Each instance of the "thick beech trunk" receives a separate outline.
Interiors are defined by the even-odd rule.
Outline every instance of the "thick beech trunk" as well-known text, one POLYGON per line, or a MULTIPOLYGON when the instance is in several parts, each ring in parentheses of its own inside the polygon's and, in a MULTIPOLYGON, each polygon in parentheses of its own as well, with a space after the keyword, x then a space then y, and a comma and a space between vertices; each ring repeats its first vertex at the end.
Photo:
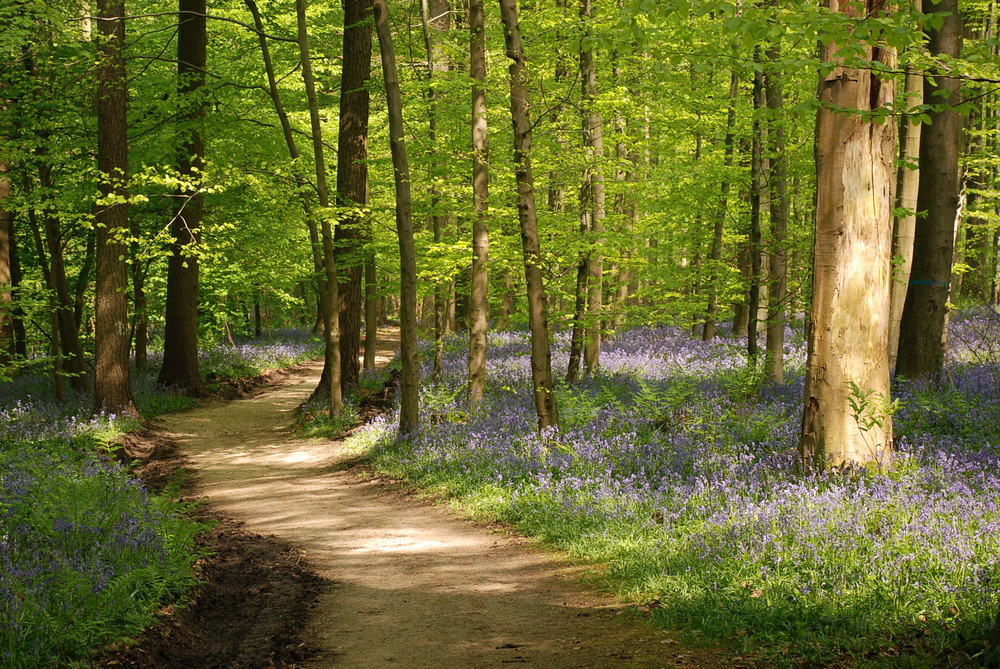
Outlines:
MULTIPOLYGON (((852 69, 838 65, 820 81, 816 134, 817 191, 812 304, 800 453, 803 468, 843 467, 884 460, 892 449, 892 421, 886 406, 890 392, 887 352, 889 293, 891 281, 891 244, 896 130, 894 124, 868 121, 862 113, 891 106, 894 98, 894 80, 880 78, 874 69, 852 69), (852 410, 852 400, 862 409, 859 413, 852 410), (857 110, 849 115, 839 110, 857 110)), ((867 46, 869 56, 891 70, 895 64, 894 54, 867 46)), ((829 0, 830 9, 859 19, 856 4, 840 5, 840 0, 829 0)), ((836 63, 836 42, 823 46, 822 60, 836 63)))
POLYGON ((531 158, 531 122, 525 61, 517 15, 517 0, 499 0, 504 30, 507 56, 510 60, 509 71, 511 110, 514 139, 515 176, 518 187, 518 213, 523 250, 532 346, 531 361, 533 390, 540 431, 558 425, 557 408, 553 391, 547 306, 540 266, 540 246, 538 237, 531 158))
MULTIPOLYGON (((922 130, 920 144, 920 179, 916 208, 921 217, 915 231, 912 268, 900 324, 897 373, 907 378, 938 375, 943 367, 957 217, 961 182, 958 162, 961 138, 961 118, 954 106, 927 110, 932 123, 922 130)), ((958 58, 961 52, 962 26, 957 0, 942 0, 933 8, 938 12, 946 12, 939 30, 926 29, 930 53, 958 58)), ((960 80, 949 76, 930 76, 925 79, 925 100, 935 105, 960 103, 960 80)))
POLYGON ((485 13, 483 0, 469 0, 470 47, 470 73, 474 82, 472 88, 472 143, 473 153, 472 180, 475 215, 473 222, 473 257, 470 281, 471 289, 469 327, 469 368, 468 395, 470 404, 479 402, 485 397, 489 307, 488 292, 488 272, 487 268, 489 243, 488 220, 488 146, 486 96, 485 13))
POLYGON ((400 434, 405 435, 417 430, 419 419, 418 391, 419 387, 419 356, 417 347, 416 294, 416 262, 411 207, 410 176, 404 138, 401 95, 389 22, 388 12, 385 0, 374 0, 375 25, 380 49, 389 120, 389 129, 396 198, 396 212, 395 216, 400 257, 400 321, 402 366, 400 408, 400 434))
POLYGON ((132 393, 129 359, 127 292, 129 278, 126 257, 128 252, 127 235, 129 231, 126 182, 128 171, 127 110, 127 86, 125 60, 125 43, 124 0, 98 0, 98 31, 102 38, 98 46, 101 61, 98 72, 97 102, 98 166, 101 180, 100 192, 105 201, 99 208, 96 219, 97 264, 95 302, 95 413, 107 412, 112 414, 138 416, 132 393))
POLYGON ((200 374, 197 337, 199 258, 192 250, 199 242, 204 200, 199 184, 203 176, 204 141, 200 126, 204 115, 204 104, 199 93, 205 82, 206 51, 207 47, 206 0, 179 0, 178 31, 178 87, 181 100, 187 107, 183 115, 187 125, 182 131, 187 135, 181 145, 178 158, 178 170, 182 178, 192 182, 178 193, 179 205, 170 225, 172 238, 168 269, 163 362, 158 378, 159 383, 184 389, 192 396, 203 396, 207 392, 200 374))

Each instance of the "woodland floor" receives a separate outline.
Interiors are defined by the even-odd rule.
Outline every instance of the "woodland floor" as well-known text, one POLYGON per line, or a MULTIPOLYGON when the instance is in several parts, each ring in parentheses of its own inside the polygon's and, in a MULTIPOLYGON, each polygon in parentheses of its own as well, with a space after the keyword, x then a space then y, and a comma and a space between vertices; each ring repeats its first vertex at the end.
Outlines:
MULTIPOLYGON (((274 376, 239 400, 212 400, 198 408, 157 419, 154 429, 130 439, 126 451, 140 460, 139 474, 155 488, 182 471, 189 496, 205 500, 196 513, 218 521, 206 540, 214 552, 199 565, 203 581, 185 606, 166 609, 146 636, 103 657, 103 667, 191 668, 324 667, 481 668, 524 664, 541 668, 742 667, 740 659, 685 646, 671 632, 655 629, 642 620, 643 608, 621 604, 586 585, 587 571, 558 554, 541 550, 505 527, 476 524, 408 491, 400 482, 380 478, 361 462, 341 453, 338 441, 293 438, 288 431, 296 410, 317 384, 321 363, 314 363, 274 376)), ((384 364, 398 343, 386 340, 379 359, 384 364)))

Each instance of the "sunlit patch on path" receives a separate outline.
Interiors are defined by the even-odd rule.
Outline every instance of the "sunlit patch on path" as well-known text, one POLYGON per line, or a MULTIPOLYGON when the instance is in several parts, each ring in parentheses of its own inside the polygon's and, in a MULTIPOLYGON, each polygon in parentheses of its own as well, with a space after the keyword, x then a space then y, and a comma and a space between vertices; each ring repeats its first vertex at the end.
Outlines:
POLYGON ((319 650, 311 667, 493 667, 519 663, 548 668, 597 667, 733 666, 680 648, 666 632, 653 630, 618 606, 579 585, 579 569, 525 546, 523 541, 455 518, 451 513, 348 466, 337 442, 291 438, 285 431, 295 409, 315 387, 322 366, 316 362, 262 395, 229 403, 215 403, 163 419, 164 427, 176 434, 193 470, 196 488, 213 506, 245 522, 249 531, 276 535, 296 546, 332 584, 317 604, 305 638, 319 650))

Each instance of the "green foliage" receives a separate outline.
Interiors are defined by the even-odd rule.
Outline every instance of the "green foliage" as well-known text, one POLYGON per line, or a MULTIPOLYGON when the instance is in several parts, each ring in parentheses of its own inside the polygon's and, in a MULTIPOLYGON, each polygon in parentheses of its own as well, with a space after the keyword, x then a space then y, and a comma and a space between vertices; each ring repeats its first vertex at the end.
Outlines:
POLYGON ((846 383, 850 391, 848 398, 848 403, 851 409, 851 415, 861 432, 866 433, 874 427, 882 428, 885 422, 899 410, 902 401, 898 398, 891 400, 884 394, 870 389, 865 390, 852 380, 846 383))
POLYGON ((194 540, 206 527, 185 518, 189 506, 166 496, 152 498, 124 470, 74 449, 69 442, 50 442, 45 450, 29 445, 0 451, 0 509, 0 533, 3 537, 2 593, 7 603, 0 628, 0 654, 6 667, 68 666, 87 657, 93 647, 133 635, 151 623, 155 611, 194 583, 192 564, 202 555, 194 540))
POLYGON ((346 399, 340 414, 330 416, 328 401, 320 400, 307 405, 301 408, 299 415, 292 427, 293 434, 302 438, 311 438, 334 439, 341 437, 360 422, 360 418, 356 401, 352 399, 346 399))

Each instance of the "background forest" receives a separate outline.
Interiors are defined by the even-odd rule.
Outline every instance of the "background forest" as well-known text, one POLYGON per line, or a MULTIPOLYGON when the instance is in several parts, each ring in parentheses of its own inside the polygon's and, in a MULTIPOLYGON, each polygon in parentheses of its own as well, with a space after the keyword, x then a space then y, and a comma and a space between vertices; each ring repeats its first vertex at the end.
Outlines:
MULTIPOLYGON (((223 362, 211 351, 290 326, 322 336, 326 367, 313 399, 336 417, 356 395, 379 323, 398 322, 402 332, 399 433, 378 425, 368 446, 386 469, 438 485, 582 553, 623 565, 622 590, 686 598, 707 626, 720 601, 752 618, 765 603, 794 601, 788 621, 768 608, 776 649, 810 625, 833 640, 792 653, 811 662, 876 651, 856 640, 881 636, 933 663, 959 645, 978 659, 997 605, 993 540, 961 542, 931 522, 968 513, 965 538, 995 536, 996 446, 997 311, 1000 300, 1000 68, 995 0, 828 4, 676 0, 481 2, 370 0, 205 2, 0 0, 0 368, 6 425, 28 426, 26 379, 49 378, 30 390, 101 420, 140 420, 160 411, 163 388, 204 396, 218 375, 247 375, 259 367, 223 362), (844 546, 818 538, 838 522, 837 536, 885 530, 846 567, 823 571, 844 546), (863 572, 861 564, 946 551, 949 555, 922 571, 863 572), (919 580, 926 586, 879 621, 855 614, 919 580), (875 497, 897 511, 933 496, 922 525, 874 510, 875 497), (505 443, 490 443, 489 413, 509 416, 505 443), (693 582, 672 578, 707 561, 725 565, 693 582), (776 546, 765 560, 747 547, 763 533, 776 546), (951 461, 921 439, 948 434, 951 461), (808 529, 819 507, 827 509, 823 532, 808 529), (766 487, 800 503, 793 515, 766 487), (963 495, 984 506, 960 512, 963 495), (575 543, 603 533, 605 544, 575 543), (761 585, 780 572, 779 588, 761 585)), ((10 427, 3 464, 12 466, 32 438, 10 427)), ((739 621, 719 633, 743 637, 739 621)))

